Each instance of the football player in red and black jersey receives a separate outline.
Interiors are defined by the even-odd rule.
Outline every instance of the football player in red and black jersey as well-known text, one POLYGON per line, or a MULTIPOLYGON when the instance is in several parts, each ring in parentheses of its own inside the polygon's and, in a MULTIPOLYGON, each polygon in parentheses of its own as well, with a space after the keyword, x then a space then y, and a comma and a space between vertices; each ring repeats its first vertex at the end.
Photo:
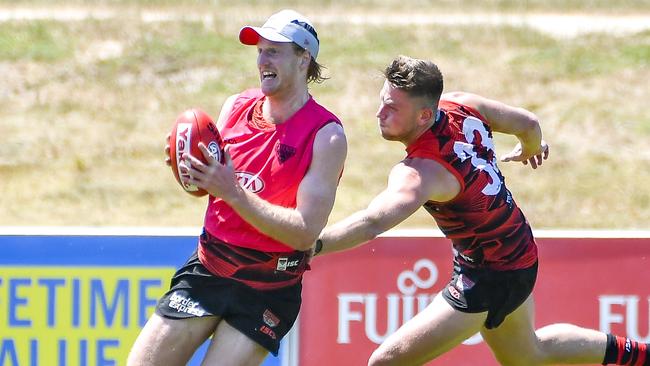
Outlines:
POLYGON ((532 112, 473 94, 459 92, 442 94, 443 78, 435 63, 399 55, 385 70, 385 82, 380 93, 380 105, 377 114, 381 134, 386 140, 402 142, 406 147, 406 157, 391 170, 387 186, 366 208, 327 228, 322 232, 314 248, 315 254, 339 251, 357 246, 400 223, 422 207, 434 218, 439 228, 453 244, 454 268, 450 282, 428 307, 386 339, 370 357, 369 365, 419 365, 437 357, 479 331, 500 363, 506 365, 587 364, 650 365, 647 345, 624 338, 568 324, 555 324, 536 330, 532 321, 534 308, 532 294, 537 274, 537 247, 529 224, 511 194, 497 165, 493 136, 497 132, 515 136, 520 143, 500 161, 516 161, 537 169, 549 155, 549 148, 544 140, 538 119, 532 112))
POLYGON ((225 165, 210 154, 205 145, 199 145, 204 161, 193 155, 179 165, 183 183, 193 185, 209 193, 203 231, 198 240, 197 249, 173 275, 169 291, 160 298, 155 311, 136 340, 127 361, 128 366, 161 366, 186 365, 198 347, 210 338, 202 365, 260 365, 271 352, 277 356, 281 340, 293 326, 301 305, 302 277, 308 266, 312 244, 325 225, 333 205, 347 150, 347 143, 341 121, 332 113, 315 101, 308 88, 308 83, 322 81, 321 66, 316 60, 319 49, 317 33, 309 20, 293 10, 283 10, 270 17, 262 27, 245 26, 240 30, 239 39, 244 45, 256 46, 259 87, 243 91, 228 98, 224 103, 216 125, 228 151, 225 165))

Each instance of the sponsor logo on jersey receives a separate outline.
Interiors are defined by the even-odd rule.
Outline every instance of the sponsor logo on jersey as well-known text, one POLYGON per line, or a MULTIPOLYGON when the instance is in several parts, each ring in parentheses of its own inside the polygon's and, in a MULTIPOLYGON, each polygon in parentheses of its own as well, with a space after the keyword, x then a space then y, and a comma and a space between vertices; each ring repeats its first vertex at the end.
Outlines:
POLYGON ((240 172, 235 172, 235 174, 241 187, 253 193, 257 193, 263 190, 265 185, 262 179, 257 175, 248 172, 244 172, 238 171, 240 172))

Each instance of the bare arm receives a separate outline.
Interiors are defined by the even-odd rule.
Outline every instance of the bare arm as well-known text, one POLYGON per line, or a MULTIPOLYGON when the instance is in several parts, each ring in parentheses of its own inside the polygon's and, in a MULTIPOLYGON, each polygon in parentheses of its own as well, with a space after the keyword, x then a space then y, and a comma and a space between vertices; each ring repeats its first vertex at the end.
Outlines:
POLYGON ((238 185, 232 164, 222 165, 210 158, 205 146, 200 145, 203 155, 210 163, 206 164, 191 156, 192 172, 188 182, 206 190, 214 196, 222 198, 243 218, 261 232, 297 250, 306 250, 310 248, 319 233, 325 225, 334 203, 336 189, 347 151, 347 143, 341 126, 335 123, 329 123, 317 133, 313 147, 313 158, 309 169, 299 185, 297 196, 297 205, 295 209, 273 205, 238 185))
POLYGON ((216 122, 217 129, 220 131, 222 130, 225 123, 227 119, 230 114, 235 101, 239 95, 240 94, 234 94, 227 98, 222 107, 220 113, 216 122))
POLYGON ((460 185, 454 176, 441 165, 432 160, 424 159, 408 159, 395 166, 390 172, 387 188, 373 199, 367 208, 357 212, 343 220, 326 228, 320 235, 323 245, 321 253, 327 253, 349 249, 372 239, 403 221, 410 216, 427 201, 432 200, 444 202, 449 200, 456 196, 460 190, 460 185))
POLYGON ((503 161, 519 161, 526 164, 530 161, 531 167, 535 168, 543 163, 541 162, 548 157, 548 146, 542 138, 542 133, 538 118, 535 114, 525 109, 511 106, 498 101, 493 100, 469 93, 462 92, 444 93, 441 99, 449 100, 466 105, 475 109, 485 117, 494 131, 507 134, 513 135, 519 140, 519 144, 509 153, 505 155, 500 159, 503 161))

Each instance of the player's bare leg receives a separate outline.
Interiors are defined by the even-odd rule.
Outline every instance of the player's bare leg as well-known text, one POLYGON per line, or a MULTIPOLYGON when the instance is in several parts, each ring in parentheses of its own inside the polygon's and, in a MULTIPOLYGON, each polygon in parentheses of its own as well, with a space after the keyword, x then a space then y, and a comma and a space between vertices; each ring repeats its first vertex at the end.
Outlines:
POLYGON ((145 325, 133 346, 127 360, 127 366, 179 366, 186 365, 195 351, 215 330, 220 318, 216 317, 210 317, 179 319, 170 319, 162 317, 154 313, 145 325))
POLYGON ((534 302, 531 296, 516 310, 505 318, 504 322, 498 327, 494 329, 482 329, 481 334, 492 350, 500 364, 506 366, 529 366, 553 364, 601 364, 605 351, 606 337, 604 333, 567 324, 554 324, 535 331, 534 326, 534 302))
POLYGON ((494 329, 486 329, 484 326, 481 330, 481 335, 488 345, 501 365, 522 365, 533 366, 541 364, 542 354, 533 324, 534 324, 534 302, 530 296, 521 306, 512 313, 507 316, 501 325, 494 329))
POLYGON ((226 321, 222 321, 218 326, 215 334, 212 340, 202 363, 203 366, 215 365, 230 366, 257 366, 261 364, 268 354, 267 350, 231 326, 226 321))
POLYGON ((419 365, 444 353, 479 331, 486 318, 487 313, 464 313, 454 310, 439 293, 430 305, 406 323, 384 341, 371 355, 368 365, 376 366, 395 365, 419 365))

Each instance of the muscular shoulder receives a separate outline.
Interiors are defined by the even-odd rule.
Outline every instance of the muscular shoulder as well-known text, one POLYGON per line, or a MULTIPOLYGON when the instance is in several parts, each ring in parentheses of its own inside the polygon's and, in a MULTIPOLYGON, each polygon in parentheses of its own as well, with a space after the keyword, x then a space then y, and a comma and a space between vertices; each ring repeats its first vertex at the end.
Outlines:
POLYGON ((234 104, 236 100, 240 94, 236 94, 229 96, 223 104, 216 124, 219 131, 224 127, 225 123, 233 108, 234 104))
POLYGON ((321 127, 316 135, 314 143, 314 152, 318 154, 323 154, 328 155, 331 157, 336 157, 344 159, 347 153, 347 140, 342 126, 336 122, 331 122, 321 127))
POLYGON ((460 192, 461 188, 460 183, 454 174, 447 169, 444 165, 435 160, 423 158, 410 158, 404 160, 399 164, 395 166, 391 172, 391 179, 398 179, 405 185, 421 190, 427 201, 445 202, 451 200, 460 192))
POLYGON ((346 143, 346 138, 344 130, 341 124, 336 122, 332 121, 321 127, 317 133, 317 139, 323 139, 337 143, 342 143, 340 142, 346 143))
POLYGON ((442 101, 450 101, 459 104, 471 107, 477 109, 480 105, 483 98, 478 95, 466 92, 458 91, 443 93, 440 99, 442 101))

